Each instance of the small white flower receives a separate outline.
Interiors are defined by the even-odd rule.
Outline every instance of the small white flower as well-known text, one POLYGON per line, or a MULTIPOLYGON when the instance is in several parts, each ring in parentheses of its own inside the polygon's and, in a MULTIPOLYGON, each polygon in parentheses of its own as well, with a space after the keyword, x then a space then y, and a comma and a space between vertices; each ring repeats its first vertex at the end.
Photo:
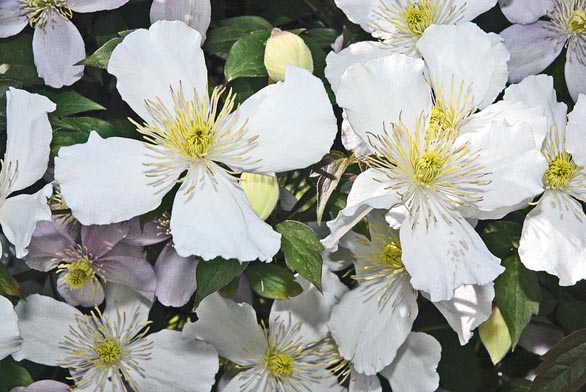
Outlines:
POLYGON ((106 295, 107 306, 103 314, 96 309, 89 315, 83 314, 69 305, 41 295, 31 295, 16 306, 23 342, 22 349, 12 356, 19 361, 24 359, 51 366, 60 366, 69 369, 78 391, 153 392, 165 390, 207 392, 211 390, 218 367, 218 358, 214 349, 206 343, 185 339, 179 331, 164 330, 148 335, 148 313, 152 304, 123 286, 109 285, 106 295))
MULTIPOLYGON (((37 222, 51 220, 51 212, 47 202, 52 193, 52 187, 50 183, 34 194, 22 194, 15 196, 10 195, 31 186, 41 178, 47 169, 52 132, 47 113, 54 111, 56 107, 50 100, 43 96, 16 89, 10 88, 6 94, 7 98, 7 143, 4 159, 0 161, 0 223, 3 233, 10 242, 15 245, 17 257, 22 258, 28 253, 27 249, 37 222)), ((0 255, 2 250, 0 245, 0 255)))
POLYGON ((395 52, 411 55, 420 56, 416 46, 418 40, 430 25, 444 25, 470 21, 490 9, 496 4, 497 0, 358 0, 336 0, 336 4, 347 16, 351 21, 358 24, 375 38, 379 38, 395 52))
POLYGON ((534 209, 528 214, 525 220, 519 245, 519 255, 524 265, 531 270, 544 271, 559 277, 561 286, 573 285, 578 281, 586 278, 586 216, 579 201, 586 201, 586 140, 585 136, 586 112, 586 95, 580 95, 578 101, 566 120, 567 105, 557 101, 552 78, 544 75, 528 77, 520 83, 507 88, 504 99, 513 102, 519 101, 541 108, 548 119, 548 124, 543 131, 548 133, 543 146, 543 153, 547 160, 549 166, 542 172, 544 193, 534 209))
POLYGON ((346 289, 336 276, 324 268, 322 283, 324 295, 304 280, 300 279, 304 292, 297 297, 284 301, 275 301, 270 314, 268 326, 257 324, 256 312, 251 306, 245 303, 240 304, 222 297, 216 293, 204 299, 197 309, 198 319, 195 323, 187 324, 184 329, 184 336, 199 338, 211 343, 218 351, 219 355, 234 363, 241 370, 225 388, 223 392, 287 392, 291 391, 310 392, 342 392, 346 389, 340 386, 337 379, 327 368, 340 360, 336 349, 327 336, 326 322, 329 317, 332 304, 336 302, 346 289))
POLYGON ((9 300, 2 296, 0 296, 0 320, 2 320, 0 323, 0 360, 17 351, 20 349, 21 341, 17 320, 17 316, 15 312, 12 304, 9 300))
POLYGON ((155 209, 164 197, 177 183, 181 184, 174 199, 170 227, 176 251, 181 256, 197 255, 207 260, 217 257, 269 261, 280 247, 280 236, 253 211, 235 175, 243 171, 265 174, 303 168, 320 160, 329 149, 337 131, 336 120, 322 82, 307 71, 293 66, 288 66, 286 81, 268 86, 255 94, 238 107, 234 94, 219 86, 208 96, 207 73, 199 33, 180 22, 159 21, 148 30, 140 29, 128 35, 114 51, 109 63, 109 72, 116 76, 118 90, 129 105, 146 121, 136 126, 146 142, 117 138, 102 139, 97 133, 92 133, 87 144, 61 148, 55 163, 55 176, 61 186, 63 197, 77 219, 84 224, 103 224, 123 221, 155 209))

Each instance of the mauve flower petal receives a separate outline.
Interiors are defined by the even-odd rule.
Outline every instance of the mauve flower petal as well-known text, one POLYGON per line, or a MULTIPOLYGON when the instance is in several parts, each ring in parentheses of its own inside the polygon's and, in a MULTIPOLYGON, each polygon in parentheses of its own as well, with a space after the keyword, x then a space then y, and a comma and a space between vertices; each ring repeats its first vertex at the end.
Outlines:
POLYGON ((129 256, 107 256, 106 258, 97 260, 93 263, 100 269, 100 274, 106 281, 122 284, 132 289, 149 300, 153 300, 157 283, 155 273, 153 268, 144 258, 140 258, 129 256))
POLYGON ((96 258, 100 258, 108 252, 123 239, 125 238, 128 233, 128 226, 126 222, 108 225, 101 225, 83 226, 81 230, 81 239, 83 246, 87 248, 88 252, 96 258))
POLYGON ((161 303, 166 306, 179 307, 186 304, 196 290, 196 278, 195 273, 198 262, 192 257, 180 257, 172 246, 168 245, 167 244, 161 252, 154 266, 157 278, 157 283, 156 296, 161 303))

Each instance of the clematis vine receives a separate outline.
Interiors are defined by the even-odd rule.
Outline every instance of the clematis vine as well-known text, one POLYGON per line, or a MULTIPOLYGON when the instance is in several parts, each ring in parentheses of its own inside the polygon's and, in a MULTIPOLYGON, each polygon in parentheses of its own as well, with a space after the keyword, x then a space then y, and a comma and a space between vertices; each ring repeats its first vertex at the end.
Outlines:
POLYGON ((145 258, 142 247, 135 247, 122 243, 129 230, 127 223, 98 226, 82 226, 75 222, 66 222, 57 217, 51 222, 40 222, 34 232, 26 262, 31 268, 42 271, 57 270, 57 291, 70 305, 77 306, 93 307, 102 303, 104 299, 103 282, 113 282, 125 285, 152 300, 154 296, 157 283, 153 268, 145 258))
POLYGON ((501 8, 506 17, 514 24, 501 32, 504 42, 511 54, 511 59, 509 63, 509 80, 514 83, 519 82, 527 76, 536 74, 544 70, 559 56, 563 49, 567 47, 565 69, 565 78, 568 89, 575 102, 580 93, 586 94, 586 0, 500 0, 501 8))
POLYGON ((507 54, 495 34, 485 34, 473 24, 461 24, 454 26, 432 26, 424 33, 417 45, 425 60, 426 69, 422 60, 396 54, 352 65, 342 74, 336 94, 338 104, 345 110, 350 127, 362 140, 370 153, 364 160, 371 167, 357 177, 348 196, 347 205, 334 221, 327 223, 333 233, 322 241, 328 250, 335 250, 340 237, 374 208, 390 210, 388 221, 396 208, 407 208, 408 216, 400 229, 402 261, 415 289, 425 291, 434 302, 452 299, 457 288, 464 285, 485 285, 492 281, 503 271, 499 259, 490 253, 481 239, 466 219, 497 219, 526 205, 541 191, 541 176, 547 164, 539 149, 545 136, 534 131, 546 122, 540 111, 519 103, 491 103, 505 85, 506 73, 498 63, 506 63, 507 54), (424 75, 424 69, 433 86, 433 92, 424 75), (487 68, 484 59, 495 66, 487 68))
POLYGON ((49 87, 59 88, 73 84, 83 76, 84 66, 77 64, 85 58, 85 44, 79 31, 71 21, 74 12, 85 13, 116 9, 127 3, 129 0, 3 0, 0 4, 0 38, 10 37, 17 34, 25 28, 27 24, 34 28, 33 43, 34 61, 39 75, 49 87))
POLYGON ((489 10, 496 4, 498 0, 358 0, 335 0, 336 4, 352 22, 357 23, 374 37, 380 39, 391 51, 416 56, 421 56, 415 44, 426 30, 433 25, 449 25, 471 21, 479 15, 489 10))
POLYGON ((542 132, 547 134, 542 151, 548 163, 548 167, 542 171, 542 184, 543 194, 532 211, 526 216, 519 245, 519 256, 524 265, 531 270, 545 271, 559 278, 559 284, 563 286, 573 285, 578 281, 586 278, 586 216, 579 201, 586 201, 586 155, 584 134, 586 121, 586 95, 580 95, 574 109, 566 118, 567 106, 563 103, 557 101, 552 78, 544 75, 528 77, 520 83, 507 88, 504 99, 508 101, 521 101, 529 105, 539 107, 544 113, 548 121, 542 132))
POLYGON ((210 343, 217 349, 220 356, 232 362, 241 372, 236 375, 222 392, 282 392, 295 390, 304 391, 341 392, 347 389, 340 386, 337 379, 327 368, 340 361, 335 345, 330 342, 326 323, 333 305, 347 289, 334 274, 324 268, 322 276, 323 294, 304 280, 300 279, 304 290, 302 294, 289 300, 274 301, 270 314, 268 326, 258 324, 255 310, 248 303, 240 303, 224 298, 218 293, 213 294, 203 300, 197 309, 198 321, 185 326, 183 332, 186 337, 198 338, 210 343))
POLYGON ((52 195, 52 185, 48 184, 34 194, 11 195, 31 186, 41 179, 46 170, 49 161, 50 145, 52 137, 52 131, 47 114, 56 110, 55 104, 43 96, 16 89, 10 88, 6 94, 7 102, 6 112, 7 118, 7 141, 4 159, 0 161, 0 225, 5 236, 15 247, 17 257, 21 258, 25 256, 34 230, 38 222, 51 220, 51 210, 46 200, 52 195))
POLYGON ((320 80, 305 70, 289 65, 286 80, 266 87, 255 94, 238 107, 235 94, 218 86, 208 95, 206 66, 200 44, 200 34, 181 22, 158 21, 148 30, 140 29, 128 35, 112 54, 108 69, 117 79, 120 94, 145 122, 135 124, 145 142, 117 137, 103 139, 95 132, 91 134, 87 143, 61 148, 55 163, 55 176, 61 186, 63 197, 77 219, 84 224, 107 224, 127 220, 155 209, 167 193, 179 182, 180 186, 174 198, 170 224, 175 249, 181 257, 197 255, 208 261, 219 256, 228 259, 270 261, 280 247, 280 235, 258 217, 252 209, 235 175, 243 171, 265 174, 303 168, 318 161, 328 152, 337 131, 336 120, 323 85, 320 80))
POLYGON ((22 301, 16 306, 23 343, 21 350, 12 355, 17 360, 27 360, 51 366, 59 366, 69 369, 77 390, 81 391, 150 392, 165 390, 207 392, 211 390, 218 367, 217 353, 210 345, 193 339, 185 339, 179 331, 164 330, 149 334, 148 313, 152 304, 122 286, 111 284, 106 289, 106 307, 103 313, 97 309, 88 314, 83 314, 73 307, 48 297, 35 294, 22 301))

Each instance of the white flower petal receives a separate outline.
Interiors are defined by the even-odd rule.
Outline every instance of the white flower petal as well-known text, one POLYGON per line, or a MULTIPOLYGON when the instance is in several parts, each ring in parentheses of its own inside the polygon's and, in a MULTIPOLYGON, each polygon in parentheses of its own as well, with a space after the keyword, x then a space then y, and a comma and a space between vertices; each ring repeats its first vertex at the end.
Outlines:
POLYGON ((441 347, 438 341, 430 335, 423 333, 414 332, 409 335, 406 341, 399 350, 396 358, 390 366, 381 371, 381 375, 386 378, 389 382, 393 391, 426 392, 435 391, 439 385, 439 375, 436 370, 441 358, 441 347))
POLYGON ((34 32, 32 46, 33 44, 34 61, 38 74, 45 82, 45 84, 55 88, 59 88, 73 84, 83 76, 84 69, 84 65, 74 65, 85 59, 85 45, 80 33, 72 22, 63 18, 59 13, 53 13, 54 20, 50 20, 43 28, 37 26, 34 32))
POLYGON ((150 10, 150 17, 151 23, 161 20, 176 20, 185 22, 189 26, 199 32, 202 38, 202 43, 205 41, 206 33, 211 21, 211 0, 154 0, 150 10))
POLYGON ((70 5, 71 9, 75 12, 82 13, 89 13, 99 11, 116 9, 126 4, 130 0, 69 0, 70 5))
POLYGON ((527 24, 535 22, 542 16, 544 16, 547 12, 553 8, 553 0, 499 0, 499 3, 501 10, 507 19, 512 23, 527 24))
POLYGON ((360 285, 344 295, 339 303, 333 307, 331 318, 328 324, 332 335, 339 347, 340 354, 346 359, 352 362, 356 370, 367 375, 374 375, 392 362, 399 348, 405 340, 418 313, 415 291, 410 284, 408 275, 399 273, 392 277, 387 277, 389 281, 372 283, 360 285), (387 300, 380 303, 380 295, 389 293, 387 300), (389 326, 392 326, 392 333, 389 333, 389 326))
POLYGON ((364 64, 356 64, 347 69, 341 79, 337 94, 337 104, 345 110, 349 121, 353 129, 364 141, 368 141, 368 134, 378 135, 382 133, 385 127, 390 131, 391 123, 401 119, 409 129, 414 129, 418 117, 422 114, 431 113, 431 90, 424 77, 423 72, 424 64, 422 60, 399 54, 395 54, 386 57, 372 60, 364 64))
POLYGON ((145 164, 155 160, 148 155, 151 153, 144 143, 136 140, 116 137, 102 139, 97 132, 92 132, 87 143, 61 148, 55 160, 55 177, 61 187, 61 193, 74 216, 84 225, 114 223, 124 221, 153 210, 160 205, 162 198, 173 186, 177 177, 170 176, 165 183, 153 185, 154 179, 145 175, 145 164))
POLYGON ((238 161, 217 159, 232 167, 265 174, 272 174, 306 167, 317 162, 329 151, 338 130, 336 120, 328 97, 322 82, 308 71, 292 65, 287 65, 285 81, 264 88, 245 101, 240 107, 239 116, 240 121, 248 121, 248 136, 257 136, 256 145, 249 154, 254 161, 261 161, 251 166, 240 166, 238 161))
POLYGON ((145 105, 145 100, 154 100, 158 98, 169 108, 173 107, 171 87, 177 92, 181 84, 186 99, 191 100, 194 96, 194 90, 200 96, 207 94, 207 72, 203 52, 200 47, 201 37, 199 33, 181 22, 177 21, 160 21, 153 24, 149 30, 141 29, 134 31, 124 38, 123 42, 116 47, 111 56, 107 71, 117 77, 117 88, 122 97, 143 120, 151 123, 152 119, 145 105))
POLYGON ((369 21, 369 15, 372 9, 376 7, 380 0, 335 0, 337 7, 341 9, 345 14, 348 18, 352 22, 360 25, 365 31, 370 32, 369 21))
POLYGON ((296 278, 303 288, 303 292, 299 295, 287 300, 278 300, 274 301, 270 314, 269 325, 274 325, 276 320, 279 319, 283 322, 294 324, 300 322, 299 336, 303 336, 303 342, 308 343, 323 339, 328 334, 328 328, 326 324, 330 317, 332 306, 338 302, 344 293, 348 291, 347 287, 341 282, 336 275, 327 269, 327 267, 323 267, 322 272, 322 293, 306 279, 300 277, 296 278))
POLYGON ((0 206, 0 223, 4 234, 9 241, 15 245, 16 255, 18 258, 22 258, 28 254, 27 248, 31 240, 34 231, 38 222, 51 220, 51 210, 47 203, 47 199, 52 195, 52 185, 48 184, 36 193, 32 195, 23 194, 8 198, 0 206))
POLYGON ((42 380, 29 385, 28 387, 20 387, 14 388, 9 392, 70 392, 70 386, 66 384, 60 382, 49 380, 42 380))
POLYGON ((527 216, 524 223, 519 248, 519 254, 522 262, 529 269, 537 271, 545 271, 560 278, 560 285, 565 286, 574 285, 577 281, 586 278, 586 217, 583 212, 580 204, 565 193, 552 191, 546 191, 537 205, 527 216))
POLYGON ((19 361, 26 359, 38 363, 50 366, 56 366, 66 355, 65 351, 59 345, 69 333, 70 326, 75 324, 76 316, 81 316, 80 312, 72 306, 49 297, 34 294, 19 302, 15 308, 18 318, 18 324, 23 341, 21 350, 13 354, 13 358, 19 361))
POLYGON ((387 189, 387 183, 385 180, 385 174, 376 169, 368 169, 357 177, 348 196, 346 206, 333 221, 327 222, 327 225, 331 232, 322 242, 327 251, 337 251, 338 242, 342 236, 346 234, 352 227, 369 213, 373 209, 389 209, 400 202, 400 200, 397 195, 387 189))
POLYGON ((337 92, 341 77, 348 68, 355 64, 364 64, 373 59, 385 57, 397 52, 393 48, 393 47, 380 42, 372 41, 361 41, 351 45, 337 53, 331 51, 326 58, 326 62, 325 75, 331 85, 334 92, 337 92))
POLYGON ((438 222, 431 222, 426 229, 424 222, 415 223, 412 216, 407 217, 400 230, 400 239, 402 246, 402 259, 407 270, 411 276, 411 283, 416 289, 426 291, 434 302, 452 299, 457 288, 466 284, 486 285, 503 272, 504 268, 500 266, 500 260, 491 254, 478 234, 464 219, 444 209, 439 209, 432 214, 438 218, 438 222), (450 223, 446 222, 444 217, 449 217, 450 223))
MULTIPOLYGON (((464 129, 458 140, 463 142, 465 140, 469 141, 472 149, 478 151, 477 163, 481 165, 488 174, 484 179, 491 182, 481 188, 482 199, 474 205, 479 210, 471 215, 466 213, 466 217, 481 219, 498 219, 513 211, 527 206, 533 198, 543 192, 543 176, 548 166, 547 162, 541 151, 541 142, 536 143, 533 127, 529 123, 508 121, 494 116, 494 120, 485 124, 483 128, 469 131, 472 127, 464 129)), ((542 123, 538 128, 542 134, 546 126, 546 121, 537 108, 534 108, 534 115, 529 121, 541 118, 542 123)), ((527 115, 531 115, 531 111, 527 111, 527 115)), ((498 106, 508 106, 504 103, 498 106)), ((492 112, 499 112, 498 108, 492 112)))
POLYGON ((565 65, 565 78, 567 87, 572 98, 575 102, 578 98, 579 94, 586 94, 586 66, 577 59, 575 54, 571 53, 568 53, 567 58, 565 65))
POLYGON ((153 301, 146 298, 130 288, 124 285, 111 282, 107 282, 104 286, 106 306, 102 314, 112 320, 116 320, 117 314, 125 314, 128 319, 137 312, 140 317, 136 320, 145 324, 148 320, 148 316, 153 303, 153 301))
POLYGON ((496 4, 498 0, 455 0, 453 5, 457 8, 462 6, 464 7, 462 19, 459 21, 464 22, 471 21, 480 15, 488 11, 493 8, 496 4))
POLYGON ((358 372, 352 367, 351 368, 349 388, 349 392, 382 392, 380 381, 376 375, 367 376, 358 372))
POLYGON ((325 368, 316 369, 315 378, 315 382, 306 382, 303 389, 307 390, 323 392, 345 392, 348 390, 339 384, 339 380, 328 370, 324 367, 325 368))
POLYGON ((11 163, 17 167, 17 174, 10 186, 10 191, 15 191, 23 189, 33 184, 40 179, 47 169, 49 159, 50 145, 52 137, 52 130, 46 113, 55 111, 56 105, 44 96, 29 93, 23 90, 10 88, 7 94, 7 106, 6 110, 7 122, 7 140, 5 160, 5 164, 11 163))
POLYGON ((189 181, 182 184, 176 195, 173 207, 170 226, 176 251, 181 256, 197 255, 208 261, 219 256, 226 259, 235 258, 241 261, 251 261, 258 258, 262 261, 270 261, 280 248, 280 235, 256 215, 236 179, 219 166, 212 164, 211 170, 215 173, 211 175, 204 166, 191 167, 189 175, 198 178, 196 188, 186 195, 189 186, 189 181))
POLYGON ((473 331, 481 324, 489 318, 492 313, 492 304, 494 297, 494 288, 492 282, 483 286, 471 285, 465 285, 461 286, 455 290, 454 297, 448 301, 435 302, 434 304, 437 308, 444 316, 448 323, 457 334, 461 345, 465 344, 470 340, 473 335, 473 331))
POLYGON ((470 87, 469 92, 472 96, 474 105, 481 109, 492 103, 506 85, 508 75, 507 68, 509 54, 498 35, 484 32, 476 25, 472 23, 463 23, 455 25, 433 25, 426 29, 417 44, 417 48, 424 58, 431 81, 435 87, 445 92, 446 97, 440 97, 445 102, 449 102, 448 98, 451 94, 456 95, 457 90, 462 88, 465 94, 470 87))
POLYGON ((229 382, 224 389, 217 388, 220 392, 254 392, 267 390, 266 382, 269 376, 268 372, 264 368, 258 367, 254 367, 254 368, 237 373, 229 382), (251 382, 252 379, 256 382, 251 382))
POLYGON ((6 38, 17 34, 24 29, 24 27, 28 24, 28 20, 21 10, 21 4, 19 0, 3 0, 0 4, 0 38, 6 38))
POLYGON ((572 158, 579 166, 586 166, 586 95, 580 94, 572 112, 568 116, 568 121, 566 131, 566 151, 572 154, 572 158))
POLYGON ((556 40, 551 37, 551 30, 545 27, 552 23, 548 21, 539 21, 529 25, 513 25, 503 30, 500 34, 504 39, 504 43, 510 53, 510 59, 508 63, 509 71, 509 81, 515 83, 520 81, 529 75, 538 74, 550 65, 558 56, 563 48, 563 43, 556 45, 556 40))
POLYGON ((21 344, 21 340, 17 321, 17 315, 11 302, 3 296, 0 296, 0 320, 3 320, 0 324, 0 360, 19 350, 21 344))
POLYGON ((138 365, 144 369, 144 378, 132 369, 131 376, 137 382, 140 392, 158 392, 162 391, 187 392, 209 392, 215 381, 215 375, 219 369, 218 356, 214 348, 209 344, 185 337, 180 331, 162 330, 145 338, 154 343, 150 358, 139 361, 138 365))
POLYGON ((211 343, 217 350, 219 355, 237 364, 245 366, 259 363, 261 357, 266 352, 267 344, 264 336, 256 318, 256 312, 252 306, 246 303, 237 303, 231 300, 223 298, 219 293, 214 293, 204 299, 196 310, 198 317, 196 322, 186 324, 183 330, 184 337, 195 338, 211 343))
POLYGON ((347 150, 352 152, 357 158, 362 157, 370 154, 370 146, 361 138, 355 133, 350 124, 347 118, 347 115, 345 111, 342 111, 342 115, 341 134, 342 143, 347 150))
POLYGON ((555 125, 560 129, 564 129, 566 125, 567 107, 565 103, 557 101, 556 93, 553 83, 553 78, 548 75, 540 75, 534 76, 532 74, 519 83, 509 86, 505 91, 503 100, 510 102, 521 102, 530 107, 541 107, 547 119, 547 131, 551 126, 555 125))

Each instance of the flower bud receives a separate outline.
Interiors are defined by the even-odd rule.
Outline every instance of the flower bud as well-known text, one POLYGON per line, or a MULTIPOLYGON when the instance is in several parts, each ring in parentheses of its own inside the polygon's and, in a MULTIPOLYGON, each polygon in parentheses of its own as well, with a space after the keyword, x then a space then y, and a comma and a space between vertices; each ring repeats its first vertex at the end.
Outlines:
POLYGON ((283 81, 285 77, 285 69, 287 64, 292 64, 308 70, 313 73, 313 61, 311 53, 309 49, 303 40, 295 34, 274 28, 266 44, 264 62, 266 68, 271 79, 277 81, 283 81))
POLYGON ((252 208, 259 217, 264 220, 270 215, 275 207, 279 197, 279 188, 276 176, 274 175, 264 175, 249 173, 242 173, 240 180, 240 184, 245 193, 252 208))

